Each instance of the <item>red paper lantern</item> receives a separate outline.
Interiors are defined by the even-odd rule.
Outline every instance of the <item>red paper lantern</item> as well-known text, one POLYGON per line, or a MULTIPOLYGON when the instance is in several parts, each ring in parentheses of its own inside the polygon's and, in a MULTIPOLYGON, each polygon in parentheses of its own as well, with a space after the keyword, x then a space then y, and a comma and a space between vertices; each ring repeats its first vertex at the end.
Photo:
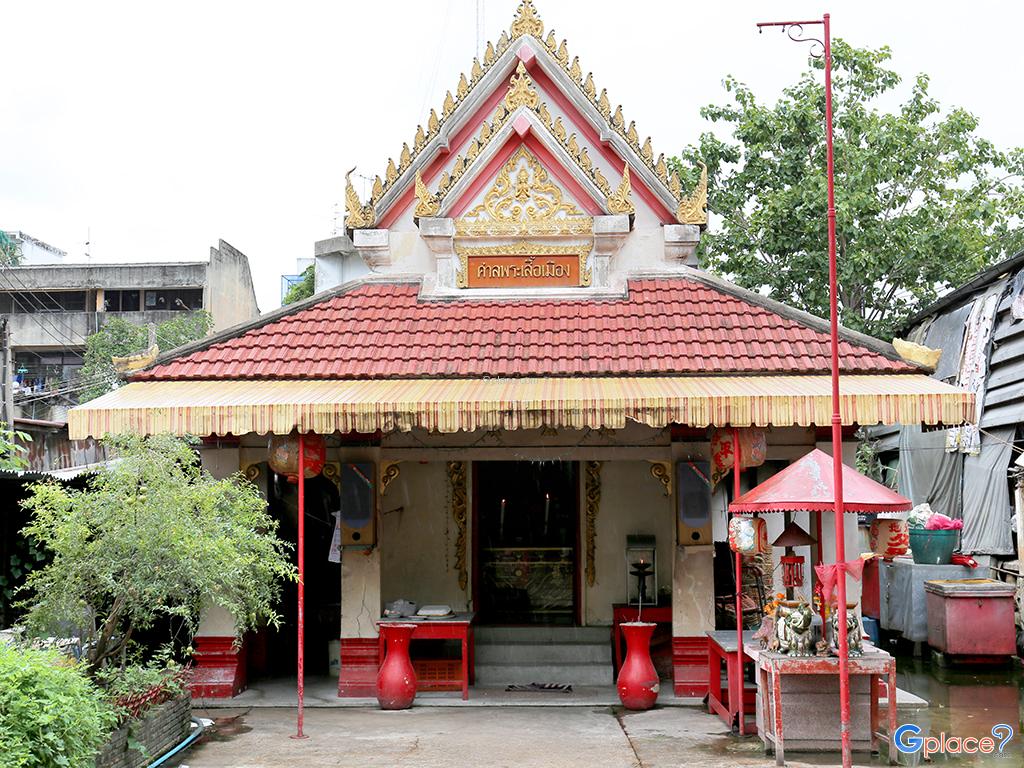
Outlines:
POLYGON ((764 519, 744 516, 733 516, 729 522, 728 537, 731 550, 746 555, 763 554, 769 552, 766 523, 764 519))
MULTIPOLYGON (((275 472, 286 476, 289 482, 297 482, 298 476, 298 451, 299 439, 297 435, 275 436, 271 438, 268 450, 268 463, 275 472)), ((306 435, 304 439, 304 474, 306 479, 311 479, 319 475, 325 466, 326 458, 326 446, 323 438, 318 435, 306 435)))
POLYGON ((869 538, 872 552, 886 559, 897 557, 907 553, 909 546, 909 528, 907 522, 899 519, 876 519, 871 522, 869 538))

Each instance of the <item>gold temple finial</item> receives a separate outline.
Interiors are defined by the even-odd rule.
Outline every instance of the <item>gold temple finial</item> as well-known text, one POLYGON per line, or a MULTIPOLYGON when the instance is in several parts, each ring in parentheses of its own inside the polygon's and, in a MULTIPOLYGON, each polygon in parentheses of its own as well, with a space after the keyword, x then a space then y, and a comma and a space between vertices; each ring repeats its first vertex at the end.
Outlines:
POLYGON ((621 130, 625 128, 622 106, 620 103, 611 118, 611 123, 614 128, 621 130))
POLYGON ((560 64, 567 68, 569 61, 569 55, 567 45, 567 40, 563 39, 555 55, 560 64))
POLYGON ((432 217, 436 216, 441 206, 435 196, 431 195, 426 186, 419 171, 417 171, 415 177, 415 195, 417 199, 417 204, 414 210, 414 216, 418 218, 423 217, 432 217))
POLYGON ((351 174, 355 171, 354 167, 345 176, 346 187, 345 191, 346 205, 346 213, 345 226, 350 229, 372 228, 376 221, 376 216, 372 205, 363 206, 350 179, 351 174))
POLYGON ((578 56, 574 56, 572 63, 568 70, 569 75, 575 82, 580 83, 583 81, 583 76, 578 56))
POLYGON ((641 149, 641 155, 648 164, 653 163, 653 150, 651 138, 648 135, 641 149))
POLYGON ((631 187, 628 162, 624 165, 622 178, 616 190, 607 198, 607 207, 610 213, 615 214, 635 214, 635 207, 631 195, 631 187))
POLYGON ((539 102, 539 97, 537 92, 533 87, 531 80, 524 64, 521 60, 517 65, 516 72, 511 78, 509 88, 504 100, 505 107, 511 112, 521 106, 526 106, 532 109, 536 108, 539 102))
POLYGON ((596 98, 596 90, 592 75, 589 71, 584 82, 583 87, 585 94, 592 100, 596 98))
POLYGON ((515 18, 510 28, 511 35, 513 39, 517 38, 523 35, 531 35, 539 40, 543 37, 544 26, 535 9, 532 0, 522 0, 518 7, 515 18))
POLYGON ((707 224, 707 200, 708 182, 707 167, 703 162, 699 162, 701 169, 700 179, 694 190, 687 196, 681 199, 676 212, 676 217, 679 223, 686 224, 703 225, 707 224))

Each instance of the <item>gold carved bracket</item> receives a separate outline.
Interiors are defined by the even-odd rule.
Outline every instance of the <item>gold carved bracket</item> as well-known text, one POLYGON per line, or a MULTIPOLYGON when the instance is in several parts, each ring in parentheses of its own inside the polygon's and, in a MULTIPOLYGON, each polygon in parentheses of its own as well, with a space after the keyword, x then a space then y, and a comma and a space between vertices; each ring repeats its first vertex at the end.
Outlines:
POLYGON ((659 461, 650 461, 650 475, 654 478, 661 484, 663 493, 666 497, 670 497, 672 493, 672 468, 671 463, 659 461))
POLYGON ((399 477, 400 471, 399 462, 382 462, 381 466, 379 487, 381 496, 385 496, 392 482, 399 477))
POLYGON ((340 499, 341 489, 341 463, 336 461, 329 461, 324 464, 322 472, 323 477, 335 485, 340 499))
POLYGON ((585 466, 585 527, 586 549, 586 578, 588 586, 594 586, 596 579, 596 523, 600 505, 601 491, 601 482, 600 475, 602 463, 598 461, 586 461, 585 466))
POLYGON ((466 591, 468 584, 467 557, 467 463, 460 461, 448 461, 446 467, 451 490, 452 506, 452 515, 457 529, 455 563, 458 574, 458 581, 460 589, 466 591))

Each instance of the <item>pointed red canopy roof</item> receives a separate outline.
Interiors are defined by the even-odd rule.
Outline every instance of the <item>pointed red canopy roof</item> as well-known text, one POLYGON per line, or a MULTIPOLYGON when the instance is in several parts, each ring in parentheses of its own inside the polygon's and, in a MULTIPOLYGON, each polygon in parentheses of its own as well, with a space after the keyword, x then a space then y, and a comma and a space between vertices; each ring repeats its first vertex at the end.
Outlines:
MULTIPOLYGON (((832 456, 816 449, 741 496, 728 506, 731 512, 827 511, 833 508, 834 493, 832 456)), ((845 511, 853 513, 873 513, 906 511, 912 509, 912 502, 885 486, 843 464, 843 491, 845 511)))

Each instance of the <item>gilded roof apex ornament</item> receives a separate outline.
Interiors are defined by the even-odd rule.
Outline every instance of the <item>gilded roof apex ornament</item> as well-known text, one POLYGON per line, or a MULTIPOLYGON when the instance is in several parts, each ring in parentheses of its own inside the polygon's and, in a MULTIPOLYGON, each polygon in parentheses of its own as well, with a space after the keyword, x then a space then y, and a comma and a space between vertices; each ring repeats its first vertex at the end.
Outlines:
POLYGON ((607 208, 611 214, 635 214, 635 207, 631 195, 631 187, 629 169, 628 163, 624 164, 622 178, 615 192, 610 195, 607 200, 607 208))
POLYGON ((697 162, 701 169, 701 175, 697 185, 691 193, 681 199, 676 214, 678 222, 682 224, 707 225, 707 201, 708 181, 707 166, 702 162, 697 162))
POLYGON ((509 88, 504 100, 505 107, 511 112, 521 106, 526 106, 534 110, 539 105, 539 95, 533 87, 532 81, 523 62, 519 61, 515 74, 511 77, 509 88))
POLYGON ((513 39, 525 35, 531 35, 539 40, 541 39, 544 31, 544 26, 531 0, 522 0, 517 9, 516 16, 512 23, 510 30, 513 39))
POLYGON ((345 192, 346 204, 346 213, 345 226, 350 229, 372 228, 376 222, 376 215, 372 204, 363 205, 360 200, 350 179, 351 174, 355 171, 354 167, 345 176, 346 188, 345 192))
POLYGON ((415 173, 415 195, 417 199, 417 203, 414 212, 414 216, 418 218, 423 217, 432 217, 436 216, 440 208, 440 204, 436 197, 430 194, 425 184, 419 171, 415 173))

